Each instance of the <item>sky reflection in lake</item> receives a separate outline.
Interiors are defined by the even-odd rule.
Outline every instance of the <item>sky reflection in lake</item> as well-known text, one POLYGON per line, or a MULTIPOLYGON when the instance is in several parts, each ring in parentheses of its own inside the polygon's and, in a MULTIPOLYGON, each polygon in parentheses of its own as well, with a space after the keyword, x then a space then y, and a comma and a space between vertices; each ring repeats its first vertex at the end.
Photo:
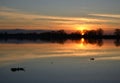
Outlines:
POLYGON ((73 42, 69 41, 63 44, 55 43, 40 43, 38 44, 34 43, 14 44, 12 43, 0 44, 0 77, 2 78, 1 83, 9 83, 7 82, 16 83, 27 83, 25 82, 34 83, 34 82, 39 83, 81 83, 79 82, 86 83, 107 83, 105 82, 114 83, 112 82, 118 83, 120 82, 119 78, 120 76, 119 72, 120 68, 118 65, 120 64, 120 47, 114 45, 114 40, 103 40, 103 44, 104 45, 100 46, 96 43, 87 43, 87 41, 83 39, 81 39, 81 40, 73 42), (25 68, 26 72, 19 71, 14 73, 9 69, 13 67, 21 67, 25 68), (94 58, 96 60, 90 60, 90 58, 94 58))

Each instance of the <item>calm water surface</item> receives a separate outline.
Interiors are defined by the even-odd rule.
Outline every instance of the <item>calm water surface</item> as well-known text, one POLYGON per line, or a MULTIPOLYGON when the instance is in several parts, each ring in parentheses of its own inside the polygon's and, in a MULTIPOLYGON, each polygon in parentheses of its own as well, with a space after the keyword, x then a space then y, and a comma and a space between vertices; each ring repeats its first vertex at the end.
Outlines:
POLYGON ((91 43, 87 43, 83 42, 86 40, 82 39, 80 41, 74 42, 69 42, 69 41, 63 44, 55 43, 24 43, 20 44, 10 43, 4 43, 0 44, 0 83, 120 83, 120 46, 115 46, 114 44, 114 40, 106 40, 102 41, 104 42, 102 46, 95 43, 89 44, 91 43), (11 71, 11 68, 17 68, 19 67, 24 68, 24 71, 14 71, 16 72, 11 71), (90 60, 90 58, 94 58, 94 60, 90 60))

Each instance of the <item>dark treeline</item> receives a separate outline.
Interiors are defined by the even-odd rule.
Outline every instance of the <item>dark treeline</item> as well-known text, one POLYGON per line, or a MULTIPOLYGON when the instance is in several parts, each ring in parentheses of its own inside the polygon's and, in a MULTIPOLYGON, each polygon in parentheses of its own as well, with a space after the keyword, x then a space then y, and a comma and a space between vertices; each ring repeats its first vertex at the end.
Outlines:
POLYGON ((116 46, 120 46, 120 29, 115 29, 114 34, 110 35, 104 35, 104 31, 101 29, 99 29, 95 30, 86 30, 82 31, 85 33, 83 35, 82 32, 78 31, 70 33, 69 34, 64 31, 65 30, 51 31, 40 33, 34 33, 36 32, 32 33, 13 33, 1 32, 0 35, 0 42, 9 42, 9 40, 16 40, 21 42, 22 40, 24 44, 24 42, 25 40, 33 42, 39 41, 46 42, 57 43, 61 43, 61 44, 65 43, 65 41, 69 40, 76 41, 76 42, 80 40, 82 38, 84 38, 86 42, 87 43, 94 44, 98 44, 96 45, 102 46, 103 42, 101 41, 104 39, 112 39, 116 40, 114 42, 116 46))
POLYGON ((34 33, 10 33, 4 32, 2 33, 1 31, 0 35, 0 39, 24 39, 33 40, 37 39, 46 40, 52 40, 50 41, 55 40, 66 40, 68 39, 73 40, 77 40, 83 38, 88 39, 92 39, 90 38, 95 39, 120 39, 120 29, 117 29, 115 30, 113 35, 103 35, 104 31, 102 29, 99 29, 95 30, 86 30, 82 31, 84 32, 84 35, 79 31, 74 32, 70 33, 69 34, 64 31, 65 30, 51 31, 41 33, 37 33, 33 32, 34 33))

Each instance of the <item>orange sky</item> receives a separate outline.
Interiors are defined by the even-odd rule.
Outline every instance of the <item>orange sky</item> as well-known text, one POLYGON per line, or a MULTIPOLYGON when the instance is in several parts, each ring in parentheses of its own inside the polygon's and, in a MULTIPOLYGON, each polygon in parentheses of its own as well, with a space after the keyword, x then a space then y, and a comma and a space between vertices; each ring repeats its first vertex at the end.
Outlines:
MULTIPOLYGON (((14 9, 1 8, 1 10, 4 10, 4 11, 0 11, 0 17, 2 17, 2 19, 0 19, 0 29, 42 29, 57 30, 61 29, 68 30, 81 30, 85 29, 89 30, 92 29, 96 29, 101 28, 105 30, 111 30, 117 28, 119 28, 120 26, 119 21, 120 23, 119 19, 114 19, 113 21, 113 18, 109 20, 107 19, 88 18, 86 17, 82 18, 84 17, 69 17, 53 16, 49 16, 37 14, 29 13, 24 12, 12 11, 14 9), (7 12, 5 10, 8 10, 12 12, 7 12)), ((111 15, 111 17, 119 18, 119 16, 115 17, 117 16, 111 15)), ((110 16, 109 14, 108 16, 110 16)))
POLYGON ((120 1, 118 0, 114 1, 110 0, 108 3, 108 0, 78 0, 73 2, 72 0, 68 1, 62 0, 50 0, 52 1, 47 0, 39 1, 40 0, 35 1, 25 0, 11 0, 10 2, 6 0, 1 0, 0 3, 0 29, 36 29, 53 30, 57 30, 61 29, 68 30, 81 30, 85 29, 89 30, 92 29, 96 29, 101 28, 109 33, 110 31, 120 27, 120 10, 119 12, 120 4, 119 6, 120 1), (24 4, 25 3, 27 4, 24 4))

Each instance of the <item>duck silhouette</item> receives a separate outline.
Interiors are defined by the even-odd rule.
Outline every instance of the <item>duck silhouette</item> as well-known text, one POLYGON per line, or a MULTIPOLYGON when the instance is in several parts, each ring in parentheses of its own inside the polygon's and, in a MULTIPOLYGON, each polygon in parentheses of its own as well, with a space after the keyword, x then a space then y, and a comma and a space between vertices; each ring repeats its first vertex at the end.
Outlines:
POLYGON ((20 67, 16 68, 11 68, 12 73, 13 72, 20 71, 24 71, 25 73, 25 69, 20 67))
POLYGON ((90 58, 90 60, 95 60, 95 58, 90 58))

